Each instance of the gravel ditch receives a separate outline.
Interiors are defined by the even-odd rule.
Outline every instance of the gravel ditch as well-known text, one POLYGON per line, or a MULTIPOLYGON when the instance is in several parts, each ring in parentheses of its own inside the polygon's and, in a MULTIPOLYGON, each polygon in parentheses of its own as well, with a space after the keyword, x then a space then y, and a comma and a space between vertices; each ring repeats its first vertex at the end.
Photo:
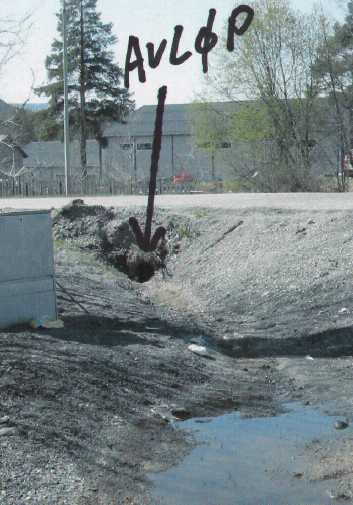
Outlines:
MULTIPOLYGON (((60 313, 65 328, 33 330, 23 327, 0 333, 0 429, 10 430, 0 436, 0 503, 6 505, 38 505, 149 504, 149 483, 146 473, 169 468, 192 448, 194 442, 174 426, 178 417, 206 416, 237 409, 244 415, 274 415, 281 409, 281 402, 293 400, 319 406, 324 404, 352 422, 351 400, 353 323, 353 217, 349 211, 325 212, 280 211, 264 209, 233 211, 202 209, 182 209, 177 214, 158 209, 153 226, 165 225, 168 230, 168 253, 163 266, 150 282, 142 285, 128 279, 122 267, 102 254, 102 227, 110 223, 122 224, 132 215, 143 221, 143 209, 103 209, 98 207, 74 218, 60 215, 55 216, 56 268, 59 282, 66 290, 58 292, 60 313), (188 351, 190 344, 208 347, 212 359, 188 351), (79 303, 73 303, 67 292, 79 303)), ((353 494, 353 476, 345 456, 345 471, 339 484, 353 494)), ((338 448, 330 453, 330 476, 342 465, 342 450, 338 448)), ((327 454, 323 440, 308 448, 308 458, 327 454)), ((317 462, 312 478, 320 478, 328 474, 325 462, 317 462)), ((344 456, 353 451, 353 441, 346 439, 344 456)))

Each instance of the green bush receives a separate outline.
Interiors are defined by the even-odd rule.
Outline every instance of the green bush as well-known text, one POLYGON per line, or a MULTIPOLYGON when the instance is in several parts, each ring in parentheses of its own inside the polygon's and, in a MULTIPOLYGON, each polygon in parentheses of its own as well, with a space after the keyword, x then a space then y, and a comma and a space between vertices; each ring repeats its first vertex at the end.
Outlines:
POLYGON ((223 181, 223 191, 226 192, 248 192, 255 191, 255 183, 252 181, 247 180, 249 179, 229 179, 231 180, 227 180, 223 181))

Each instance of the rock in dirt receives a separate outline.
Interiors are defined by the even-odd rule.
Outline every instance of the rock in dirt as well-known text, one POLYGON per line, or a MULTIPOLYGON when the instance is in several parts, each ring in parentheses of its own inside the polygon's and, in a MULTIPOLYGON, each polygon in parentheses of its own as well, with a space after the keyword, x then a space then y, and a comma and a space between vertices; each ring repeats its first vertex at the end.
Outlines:
POLYGON ((188 348, 189 351, 193 352, 193 353, 203 357, 210 357, 209 354, 209 353, 206 347, 193 344, 191 344, 188 348))
POLYGON ((296 234, 306 234, 306 228, 304 227, 302 228, 298 228, 296 232, 296 234))
POLYGON ((64 328, 64 321, 57 319, 58 320, 50 321, 45 321, 43 327, 43 328, 48 329, 60 329, 64 328))
POLYGON ((349 423, 345 421, 340 420, 336 420, 334 424, 334 428, 337 430, 343 430, 348 428, 349 427, 349 423))
POLYGON ((0 419, 0 425, 7 424, 10 420, 9 416, 5 416, 1 418, 0 419))
POLYGON ((131 244, 136 244, 136 240, 129 224, 127 221, 122 221, 112 220, 105 225, 100 231, 100 235, 102 242, 102 248, 107 250, 112 249, 123 249, 127 250, 133 245, 131 244))
POLYGON ((345 314, 349 313, 349 312, 348 308, 344 307, 340 309, 338 313, 341 314, 345 314))
POLYGON ((128 275, 129 279, 142 283, 149 281, 154 275, 156 271, 162 268, 169 252, 165 239, 160 241, 155 251, 143 251, 138 246, 131 225, 126 221, 121 222, 114 220, 109 222, 100 230, 101 248, 102 255, 112 264, 128 275))
POLYGON ((181 408, 176 408, 171 411, 172 415, 177 419, 179 420, 183 420, 190 419, 192 416, 191 412, 185 408, 181 408))
POLYGON ((151 411, 152 414, 159 418, 162 423, 166 424, 171 422, 172 420, 172 419, 169 413, 165 411, 163 411, 156 409, 152 408, 151 411))
POLYGON ((136 281, 141 283, 146 282, 152 278, 156 271, 162 267, 162 262, 160 258, 156 252, 147 252, 141 251, 138 247, 133 245, 127 254, 126 258, 126 262, 128 273, 129 278, 136 281))
POLYGON ((60 218, 64 218, 73 221, 80 218, 91 216, 96 216, 100 213, 104 213, 106 210, 103 206, 95 205, 86 205, 82 199, 76 199, 71 202, 65 206, 56 213, 54 217, 54 225, 60 218))
POLYGON ((329 496, 332 500, 339 501, 347 501, 351 499, 351 495, 350 497, 349 494, 342 492, 334 490, 329 490, 331 491, 328 491, 329 496))

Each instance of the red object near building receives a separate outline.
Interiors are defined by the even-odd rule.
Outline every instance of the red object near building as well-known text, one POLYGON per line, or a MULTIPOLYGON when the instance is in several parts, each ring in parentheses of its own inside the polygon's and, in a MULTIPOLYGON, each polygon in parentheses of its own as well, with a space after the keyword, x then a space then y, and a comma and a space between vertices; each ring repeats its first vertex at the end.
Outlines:
POLYGON ((351 156, 348 155, 345 155, 343 162, 343 170, 346 177, 353 177, 353 167, 351 161, 351 157, 352 155, 353 157, 353 152, 351 152, 351 156))
POLYGON ((173 176, 173 183, 177 184, 178 183, 182 183, 189 182, 193 181, 193 177, 191 174, 184 171, 183 171, 173 176))

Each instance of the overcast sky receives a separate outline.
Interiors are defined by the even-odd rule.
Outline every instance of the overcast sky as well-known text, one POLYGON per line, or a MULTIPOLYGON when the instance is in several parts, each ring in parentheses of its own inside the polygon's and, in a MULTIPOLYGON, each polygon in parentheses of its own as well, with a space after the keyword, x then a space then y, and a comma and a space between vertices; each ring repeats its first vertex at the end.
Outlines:
MULTIPOLYGON (((181 24, 185 27, 182 45, 183 50, 193 50, 195 37, 201 27, 206 23, 209 8, 217 8, 217 16, 215 24, 216 32, 220 33, 225 21, 229 16, 234 6, 244 2, 228 0, 98 0, 98 7, 104 21, 113 22, 114 32, 120 39, 115 49, 118 62, 123 68, 129 35, 135 35, 139 37, 143 47, 150 41, 158 45, 162 38, 166 38, 170 43, 173 33, 173 29, 176 24, 181 24), (132 8, 133 4, 141 7, 132 8)), ((0 77, 0 98, 12 103, 22 102, 30 96, 31 101, 40 101, 34 94, 30 95, 31 84, 35 75, 35 85, 43 84, 46 77, 44 65, 45 57, 50 51, 51 43, 56 34, 56 20, 55 13, 59 8, 60 0, 0 0, 2 16, 19 17, 28 12, 32 13, 33 24, 23 53, 8 65, 0 77)), ((147 69, 147 83, 139 84, 133 77, 130 84, 138 106, 155 103, 158 87, 164 84, 168 85, 168 103, 181 103, 191 101, 201 85, 202 77, 201 56, 196 54, 180 67, 169 66, 167 51, 165 61, 155 70, 147 69)), ((325 0, 324 4, 330 14, 336 17, 342 17, 340 0, 325 0)), ((312 0, 292 0, 292 4, 300 10, 309 11, 316 2, 312 0)))

